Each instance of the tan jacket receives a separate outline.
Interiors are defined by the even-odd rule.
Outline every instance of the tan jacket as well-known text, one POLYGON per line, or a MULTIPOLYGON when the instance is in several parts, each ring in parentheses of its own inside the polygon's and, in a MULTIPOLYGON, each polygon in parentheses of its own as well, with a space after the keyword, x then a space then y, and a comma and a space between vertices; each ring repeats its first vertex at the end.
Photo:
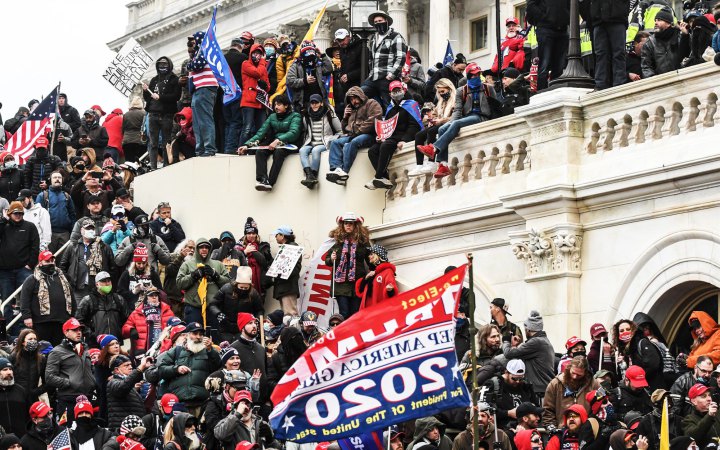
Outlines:
POLYGON ((376 100, 367 98, 361 88, 354 86, 349 89, 345 97, 346 101, 346 105, 350 105, 349 96, 357 96, 364 102, 357 110, 353 110, 350 115, 343 118, 342 122, 343 130, 353 137, 363 134, 375 134, 375 119, 383 119, 383 112, 381 106, 376 100))
POLYGON ((558 427, 563 427, 563 412, 572 405, 577 403, 583 406, 590 416, 590 407, 585 398, 587 393, 598 388, 600 383, 594 378, 591 383, 583 387, 574 395, 564 396, 565 389, 564 378, 564 374, 560 373, 548 385, 543 401, 543 413, 542 422, 543 426, 554 425, 558 427))

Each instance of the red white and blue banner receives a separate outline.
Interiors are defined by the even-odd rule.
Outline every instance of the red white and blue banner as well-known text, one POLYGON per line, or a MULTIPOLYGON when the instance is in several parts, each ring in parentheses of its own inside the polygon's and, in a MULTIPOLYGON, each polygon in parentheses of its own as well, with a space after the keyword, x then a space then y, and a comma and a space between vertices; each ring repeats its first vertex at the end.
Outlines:
POLYGON ((470 403, 468 392, 460 373, 454 345, 455 329, 454 319, 466 271, 465 265, 437 279, 363 310, 327 333, 305 352, 282 378, 271 396, 275 408, 269 417, 277 438, 301 443, 325 441, 357 436, 369 430, 383 429, 397 423, 434 414, 450 408, 467 407, 470 403))
POLYGON ((379 430, 360 434, 354 437, 339 439, 337 442, 341 449, 342 450, 385 450, 383 443, 383 430, 379 430))
POLYGON ((241 96, 241 91, 225 58, 216 36, 216 18, 217 6, 213 9, 213 14, 205 36, 200 46, 201 50, 217 81, 223 92, 223 103, 226 104, 235 100, 241 96))

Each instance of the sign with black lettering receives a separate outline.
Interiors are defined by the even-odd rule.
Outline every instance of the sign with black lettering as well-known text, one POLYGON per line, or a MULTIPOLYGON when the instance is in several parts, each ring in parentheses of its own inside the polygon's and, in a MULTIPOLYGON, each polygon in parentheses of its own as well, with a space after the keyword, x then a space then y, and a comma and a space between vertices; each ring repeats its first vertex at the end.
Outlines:
POLYGON ((135 85, 140 82, 143 76, 154 60, 142 47, 134 38, 130 38, 116 55, 105 70, 103 77, 121 93, 127 97, 129 97, 135 85))

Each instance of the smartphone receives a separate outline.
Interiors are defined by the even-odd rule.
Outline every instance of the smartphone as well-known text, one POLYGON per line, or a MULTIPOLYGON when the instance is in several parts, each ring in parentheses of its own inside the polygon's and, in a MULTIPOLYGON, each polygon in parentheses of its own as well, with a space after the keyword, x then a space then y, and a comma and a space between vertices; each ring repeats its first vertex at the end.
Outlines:
POLYGON ((103 175, 103 173, 101 172, 92 172, 92 174, 91 176, 99 180, 102 179, 103 175))

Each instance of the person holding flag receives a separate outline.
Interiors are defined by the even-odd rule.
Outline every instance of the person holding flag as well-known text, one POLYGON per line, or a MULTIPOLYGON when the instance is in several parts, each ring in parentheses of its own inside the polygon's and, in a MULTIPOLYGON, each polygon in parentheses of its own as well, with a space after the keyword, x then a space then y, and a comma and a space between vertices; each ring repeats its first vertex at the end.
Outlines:
POLYGON ((179 270, 177 277, 177 287, 185 292, 184 299, 185 306, 184 317, 187 322, 202 322, 204 328, 208 325, 207 307, 208 303, 216 294, 221 287, 230 281, 228 272, 222 262, 211 259, 210 254, 212 246, 206 238, 198 238, 196 242, 196 251, 193 257, 185 261, 179 270))
POLYGON ((188 50, 192 49, 193 55, 187 66, 191 85, 191 93, 192 97, 191 104, 196 142, 195 152, 197 156, 214 156, 217 151, 213 110, 217 93, 218 83, 203 53, 201 46, 206 33, 202 31, 198 31, 188 38, 188 50))

